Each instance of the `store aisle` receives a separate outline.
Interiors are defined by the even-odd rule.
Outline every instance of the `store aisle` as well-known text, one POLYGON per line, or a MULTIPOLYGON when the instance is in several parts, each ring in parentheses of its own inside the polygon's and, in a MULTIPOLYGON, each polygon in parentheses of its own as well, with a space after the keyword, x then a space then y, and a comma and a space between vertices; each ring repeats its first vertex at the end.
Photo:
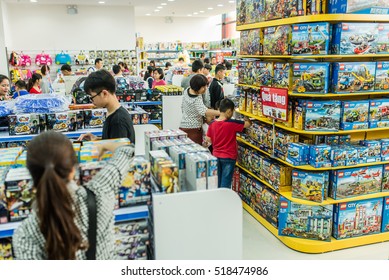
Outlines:
POLYGON ((321 254, 307 254, 298 252, 288 248, 276 238, 264 227, 252 217, 249 213, 244 210, 243 213, 243 258, 252 260, 256 259, 273 260, 344 260, 387 260, 389 257, 389 242, 381 243, 358 247, 350 249, 321 254))

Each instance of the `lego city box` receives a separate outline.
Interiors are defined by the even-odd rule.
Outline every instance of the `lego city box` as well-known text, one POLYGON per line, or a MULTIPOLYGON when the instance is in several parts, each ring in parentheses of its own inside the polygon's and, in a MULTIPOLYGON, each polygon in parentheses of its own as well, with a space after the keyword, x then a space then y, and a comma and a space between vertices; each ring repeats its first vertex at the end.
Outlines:
POLYGON ((295 93, 318 93, 323 94, 328 93, 329 89, 330 69, 330 63, 294 63, 292 73, 292 81, 293 85, 292 90, 295 93))
POLYGON ((322 144, 320 145, 310 146, 309 155, 309 164, 314 167, 317 168, 327 167, 331 167, 331 153, 332 147, 328 145, 322 144))
POLYGON ((238 0, 236 4, 236 19, 237 23, 236 24, 237 26, 254 23, 260 22, 265 20, 265 0, 238 0))
POLYGON ((273 78, 272 87, 281 88, 285 88, 289 89, 290 85, 292 84, 292 80, 291 65, 288 63, 275 62, 273 65, 274 72, 273 73, 273 78))
POLYGON ((389 164, 385 164, 384 166, 383 164, 383 171, 382 188, 382 192, 388 192, 389 190, 389 164))
MULTIPOLYGON (((389 23, 379 23, 378 28, 377 53, 382 54, 389 54, 389 35, 388 37, 389 31, 389 23)), ((389 15, 389 2, 388 4, 388 8, 387 10, 389 15)))
POLYGON ((39 115, 37 114, 19 114, 15 115, 8 115, 8 123, 9 135, 11 136, 16 135, 20 135, 39 134, 40 132, 40 124, 39 115))
POLYGON ((302 143, 289 143, 288 147, 288 151, 286 160, 287 162, 292 164, 295 166, 304 165, 308 164, 309 154, 309 145, 302 143))
POLYGON ((314 206, 295 203, 290 201, 282 196, 280 197, 278 234, 281 236, 285 236, 324 241, 331 241, 332 223, 332 218, 333 214, 332 210, 332 206, 314 206))
POLYGON ((343 199, 357 196, 370 194, 379 192, 381 191, 382 179, 383 168, 382 164, 377 166, 361 167, 356 168, 342 169, 333 171, 333 174, 330 187, 330 197, 334 199, 343 199))
POLYGON ((383 203, 383 208, 382 219, 382 223, 381 232, 388 232, 389 230, 389 196, 385 197, 384 196, 383 203))
POLYGON ((389 99, 377 99, 373 100, 370 100, 369 124, 369 128, 381 128, 388 127, 389 125, 389 99))
POLYGON ((369 109, 370 103, 367 99, 362 101, 342 101, 341 117, 341 121, 340 128, 343 130, 354 130, 369 129, 369 109))
POLYGON ((381 160, 384 161, 389 161, 389 139, 382 139, 380 140, 381 146, 381 160))
POLYGON ((367 153, 366 161, 367 163, 374 162, 380 162, 381 160, 381 142, 377 140, 362 140, 361 142, 360 140, 360 145, 364 146, 368 148, 367 153))
POLYGON ((332 84, 332 90, 336 93, 348 93, 361 92, 374 91, 374 85, 376 70, 376 62, 345 62, 343 63, 333 63, 332 84))
POLYGON ((387 1, 379 0, 373 0, 369 1, 363 0, 328 0, 328 13, 335 14, 351 13, 356 14, 380 14, 382 15, 389 14, 389 4, 387 1))
POLYGON ((357 23, 350 22, 346 23, 342 23, 334 24, 333 27, 332 45, 331 50, 332 54, 347 55, 356 55, 373 54, 377 53, 378 25, 377 23, 357 23))
POLYGON ((259 29, 250 29, 252 30, 248 30, 242 31, 240 33, 240 55, 260 55, 260 46, 261 30, 259 29))
POLYGON ((340 127, 340 113, 341 101, 317 101, 313 100, 306 102, 306 108, 304 124, 304 130, 311 131, 338 131, 340 127))
POLYGON ((320 23, 298 24, 292 25, 292 55, 325 55, 329 54, 329 49, 331 34, 330 24, 325 22, 320 23))
MULTIPOLYGON (((264 28, 263 45, 263 55, 291 55, 291 37, 292 30, 290 25, 281 25, 283 26, 270 27, 264 28)), ((281 3, 280 1, 276 3, 281 3)))
POLYGON ((328 188, 328 172, 308 172, 296 169, 292 171, 292 197, 315 202, 321 203, 325 199, 325 195, 324 195, 328 188))
MULTIPOLYGON (((276 129, 275 132, 275 139, 274 148, 276 156, 284 161, 287 157, 288 151, 288 147, 289 143, 294 143, 298 142, 299 137, 297 134, 293 134, 281 129, 276 129)), ((272 149, 273 145, 272 140, 270 144, 269 142, 269 148, 272 149)))
POLYGON ((262 164, 261 175, 267 183, 268 183, 273 186, 274 189, 278 190, 283 187, 286 186, 290 186, 291 182, 291 176, 292 168, 290 167, 284 166, 270 159, 264 157, 262 160, 262 164))
MULTIPOLYGON (((375 84, 374 89, 377 91, 382 91, 389 90, 389 61, 381 62, 383 61, 378 61, 376 64, 375 84)), ((388 33, 389 35, 389 31, 388 29, 388 33)), ((388 45, 389 47, 389 43, 388 41, 388 45)))
POLYGON ((334 205, 334 215, 333 236, 337 239, 343 239, 373 234, 382 232, 381 230, 383 202, 383 198, 375 198, 371 199, 342 203, 334 205))

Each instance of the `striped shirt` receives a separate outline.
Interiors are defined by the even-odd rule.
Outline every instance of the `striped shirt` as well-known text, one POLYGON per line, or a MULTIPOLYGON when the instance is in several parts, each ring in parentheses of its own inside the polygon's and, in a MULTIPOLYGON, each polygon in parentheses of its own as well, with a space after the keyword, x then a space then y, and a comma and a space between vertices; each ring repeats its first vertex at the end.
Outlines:
POLYGON ((193 95, 189 93, 189 88, 184 91, 182 105, 181 110, 182 108, 182 118, 180 128, 184 128, 188 129, 195 128, 201 128, 203 123, 203 118, 208 108, 204 104, 203 99, 201 95, 193 95))

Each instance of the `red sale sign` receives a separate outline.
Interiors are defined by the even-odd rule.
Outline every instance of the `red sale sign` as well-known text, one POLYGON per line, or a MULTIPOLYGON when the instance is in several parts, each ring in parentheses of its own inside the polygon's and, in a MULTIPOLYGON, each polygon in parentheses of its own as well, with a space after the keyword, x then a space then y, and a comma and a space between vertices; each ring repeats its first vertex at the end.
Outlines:
POLYGON ((288 121, 288 90, 286 89, 266 87, 261 87, 262 107, 263 115, 276 119, 283 121, 288 121))

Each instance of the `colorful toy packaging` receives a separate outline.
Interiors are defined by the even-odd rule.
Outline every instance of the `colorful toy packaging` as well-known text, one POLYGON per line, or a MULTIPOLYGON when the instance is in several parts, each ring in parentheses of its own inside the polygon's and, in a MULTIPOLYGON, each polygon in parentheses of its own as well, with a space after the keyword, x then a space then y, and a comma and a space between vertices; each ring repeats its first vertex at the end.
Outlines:
POLYGON ((332 54, 348 54, 353 55, 357 54, 361 55, 366 54, 375 54, 377 51, 378 27, 378 23, 341 23, 333 25, 332 50, 332 54))
POLYGON ((364 146, 368 148, 368 152, 366 160, 367 163, 373 162, 377 162, 381 161, 381 142, 376 140, 365 140, 360 142, 360 145, 364 146))
POLYGON ((338 14, 346 13, 363 14, 389 14, 389 3, 385 1, 377 0, 365 1, 367 0, 329 0, 328 7, 328 12, 338 14))
POLYGON ((244 84, 250 85, 254 85, 256 81, 256 71, 257 71, 256 67, 257 61, 252 59, 249 59, 245 60, 239 60, 238 63, 238 71, 239 83, 244 84))
POLYGON ((77 112, 75 111, 69 111, 67 112, 55 113, 47 114, 47 129, 49 130, 53 130, 58 132, 75 131, 76 131, 78 127, 77 118, 77 112))
POLYGON ((369 105, 370 105, 368 100, 364 101, 342 101, 341 120, 341 124, 340 128, 343 130, 351 130, 364 129, 368 129, 369 125, 368 119, 369 113, 369 105))
POLYGON ((284 9, 283 18, 287 18, 292 17, 305 15, 304 14, 303 0, 292 0, 290 1, 286 1, 284 4, 284 9))
POLYGON ((306 15, 313 15, 322 14, 326 12, 326 1, 324 0, 306 0, 306 15))
POLYGON ((347 62, 343 63, 334 63, 333 65, 332 84, 334 93, 348 93, 359 92, 374 91, 374 84, 376 69, 376 64, 373 62, 347 62))
POLYGON ((330 241, 332 228, 332 206, 313 206, 294 203, 281 196, 280 201, 278 234, 282 236, 286 236, 309 239, 324 241, 330 241))
POLYGON ((292 197, 310 201, 322 203, 325 198, 328 190, 329 176, 328 172, 317 173, 313 172, 307 172, 299 170, 292 170, 292 197))
POLYGON ((358 168, 346 169, 340 170, 336 170, 332 172, 332 178, 330 188, 330 196, 334 199, 342 199, 356 196, 369 194, 379 192, 381 191, 382 177, 382 172, 383 168, 382 164, 377 166, 374 166, 358 168))
MULTIPOLYGON (((376 68, 375 81, 375 85, 374 89, 377 91, 381 91, 388 90, 389 88, 389 61, 384 62, 378 61, 377 64, 376 68)), ((389 30, 388 33, 389 35, 389 30)), ((389 47, 389 42, 388 45, 389 47)))
POLYGON ((309 154, 309 145, 301 143, 290 143, 288 148, 288 152, 287 156, 286 161, 296 166, 300 165, 304 165, 308 164, 309 154))
POLYGON ((302 115, 297 117, 303 120, 297 119, 298 123, 303 123, 303 130, 316 131, 338 131, 340 126, 340 101, 299 101, 299 107, 302 106, 301 111, 302 115))
POLYGON ((309 154, 309 164, 314 167, 317 168, 327 167, 331 167, 331 159, 330 161, 331 155, 331 146, 327 145, 317 145, 315 146, 310 146, 309 154))
POLYGON ((249 30, 241 31, 240 38, 240 54, 243 55, 260 55, 260 41, 261 35, 260 37, 261 32, 260 29, 251 29, 253 30, 249 30))
MULTIPOLYGON (((270 27, 264 29, 263 50, 264 55, 291 55, 291 25, 282 25, 284 26, 270 27)), ((275 3, 281 3, 280 1, 275 3)))
POLYGON ((337 239, 349 238, 377 233, 381 232, 382 212, 382 206, 383 198, 375 198, 373 199, 363 200, 352 202, 341 203, 334 206, 334 219, 333 236, 337 239))
POLYGON ((388 197, 384 197, 383 202, 383 206, 382 223, 381 232, 388 232, 389 230, 389 197, 387 196, 388 197))
POLYGON ((292 83, 292 79, 291 68, 289 63, 280 63, 276 62, 278 63, 274 63, 273 68, 274 66, 274 71, 272 87, 281 88, 289 88, 289 87, 292 83))
POLYGON ((265 20, 270 20, 281 19, 283 16, 285 8, 285 6, 284 2, 279 1, 275 0, 265 0, 265 20))
POLYGON ((329 87, 330 67, 330 63, 293 63, 293 86, 292 91, 295 93, 328 93, 329 87))
POLYGON ((165 151, 161 150, 151 151, 149 153, 151 164, 151 170, 157 184, 160 188, 162 192, 169 193, 180 192, 179 185, 178 170, 177 165, 173 163, 173 162, 169 156, 165 151))
MULTIPOLYGON (((262 216, 275 227, 277 228, 278 227, 278 223, 279 203, 280 196, 278 193, 271 189, 263 185, 262 184, 262 188, 260 190, 259 204, 256 208, 259 214, 262 216)), ((257 182, 256 187, 258 184, 257 182)))
POLYGON ((274 189, 278 190, 283 187, 286 186, 290 186, 291 182, 291 173, 292 169, 289 167, 283 166, 272 160, 264 157, 262 160, 262 164, 261 175, 264 180, 274 187, 274 189))
POLYGON ((247 24, 259 22, 265 20, 265 1, 263 0, 238 0, 236 4, 237 14, 237 26, 247 24))
POLYGON ((12 243, 10 239, 4 239, 4 238, 0 240, 0 260, 13 260, 12 247, 12 243))
POLYGON ((206 190, 207 188, 207 159, 198 154, 187 154, 185 159, 186 163, 186 185, 187 191, 206 190))
POLYGON ((383 192, 388 191, 389 191, 389 164, 385 164, 383 167, 383 175, 382 186, 382 190, 383 192))
POLYGON ((258 61, 256 63, 256 73, 257 71, 256 81, 254 84, 257 86, 271 86, 273 79, 273 63, 258 61))
POLYGON ((300 24, 292 25, 292 55, 310 55, 329 54, 330 34, 330 23, 320 23, 300 24))
POLYGON ((106 109, 92 109, 90 110, 85 110, 84 113, 84 121, 85 127, 86 129, 90 128, 94 128, 103 127, 106 117, 106 109))
POLYGON ((9 135, 20 135, 35 134, 39 134, 39 126, 40 122, 39 119, 39 115, 35 114, 22 114, 18 115, 9 115, 8 117, 9 135))
POLYGON ((201 156, 206 160, 207 174, 207 189, 217 189, 218 187, 218 162, 217 158, 208 153, 200 153, 201 156))
MULTIPOLYGON (((384 54, 388 54, 389 52, 389 35, 388 37, 389 31, 389 23, 380 23, 378 26, 378 34, 377 53, 384 54)), ((388 5, 388 9, 387 10, 389 15, 389 3, 388 5)))
POLYGON ((379 99, 377 100, 370 100, 369 126, 371 128, 380 128, 389 126, 389 99, 379 99))

